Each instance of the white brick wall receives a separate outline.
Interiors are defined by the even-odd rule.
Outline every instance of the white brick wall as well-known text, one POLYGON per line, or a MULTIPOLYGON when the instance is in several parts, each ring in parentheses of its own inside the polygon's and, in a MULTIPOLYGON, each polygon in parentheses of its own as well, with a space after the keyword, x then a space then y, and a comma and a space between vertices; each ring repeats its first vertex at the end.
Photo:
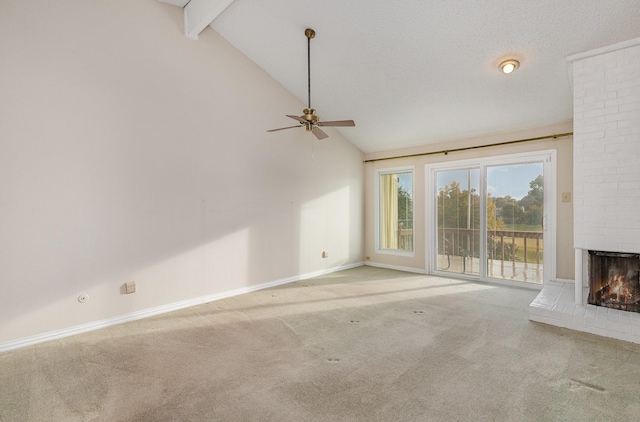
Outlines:
POLYGON ((627 41, 622 48, 595 55, 582 54, 573 61, 574 93, 574 247, 584 249, 640 253, 640 39, 627 41))
POLYGON ((640 344, 640 313, 632 313, 586 304, 587 289, 582 288, 588 277, 587 250, 640 253, 640 38, 612 46, 576 55, 567 59, 573 63, 574 89, 574 247, 581 250, 576 255, 576 274, 583 274, 575 285, 548 281, 539 295, 530 306, 529 316, 532 320, 634 342, 640 344))

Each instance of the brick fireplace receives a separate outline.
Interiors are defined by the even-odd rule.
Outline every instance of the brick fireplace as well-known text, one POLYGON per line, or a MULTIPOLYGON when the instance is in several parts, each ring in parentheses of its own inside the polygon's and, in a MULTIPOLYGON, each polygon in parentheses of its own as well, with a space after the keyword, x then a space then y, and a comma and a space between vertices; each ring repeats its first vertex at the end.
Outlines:
MULTIPOLYGON (((574 117, 574 155, 573 166, 574 188, 574 218, 575 284, 569 283, 546 282, 542 292, 530 306, 530 319, 551 324, 634 342, 640 344, 640 313, 622 311, 623 306, 614 307, 596 306, 586 300, 599 294, 588 290, 590 269, 594 264, 589 265, 589 251, 627 255, 640 254, 640 38, 599 49, 574 55, 568 58, 573 71, 574 117)), ((604 273, 610 269, 600 269, 604 273)))

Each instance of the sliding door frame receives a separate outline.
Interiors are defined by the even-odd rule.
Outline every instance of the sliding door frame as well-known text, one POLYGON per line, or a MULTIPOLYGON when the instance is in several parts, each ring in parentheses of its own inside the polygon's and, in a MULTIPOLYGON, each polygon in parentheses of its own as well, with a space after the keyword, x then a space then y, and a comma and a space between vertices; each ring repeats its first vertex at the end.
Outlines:
POLYGON ((532 288, 541 288, 545 282, 556 279, 556 219, 557 187, 556 150, 543 150, 530 152, 471 159, 425 164, 425 264, 427 273, 441 276, 468 279, 507 285, 519 285, 532 288), (529 163, 542 162, 544 179, 544 218, 543 230, 544 234, 543 267, 543 284, 529 283, 487 277, 487 259, 486 246, 487 242, 486 223, 486 180, 487 167, 504 165, 529 163), (437 199, 436 172, 446 170, 473 169, 480 168, 479 182, 480 208, 481 213, 480 224, 480 244, 482 245, 480 253, 480 276, 445 272, 437 270, 437 199))

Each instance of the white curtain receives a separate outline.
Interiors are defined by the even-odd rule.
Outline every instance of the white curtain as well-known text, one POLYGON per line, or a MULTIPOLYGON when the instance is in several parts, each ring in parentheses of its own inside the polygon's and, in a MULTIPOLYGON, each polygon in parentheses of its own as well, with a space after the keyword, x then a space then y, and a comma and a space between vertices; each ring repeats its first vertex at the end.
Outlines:
POLYGON ((386 249, 398 249, 398 178, 397 174, 384 174, 380 176, 380 192, 381 196, 380 211, 380 247, 386 249))

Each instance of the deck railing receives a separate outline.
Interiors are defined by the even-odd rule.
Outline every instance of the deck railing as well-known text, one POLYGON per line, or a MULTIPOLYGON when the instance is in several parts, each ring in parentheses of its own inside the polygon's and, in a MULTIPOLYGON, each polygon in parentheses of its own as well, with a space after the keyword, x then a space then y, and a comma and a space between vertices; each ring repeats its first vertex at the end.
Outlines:
MULTIPOLYGON (((535 264, 538 269, 543 262, 543 231, 536 231, 488 230, 487 235, 487 259, 494 261, 501 261, 500 266, 504 268, 505 263, 511 263, 514 268, 517 263, 524 264, 525 269, 530 264, 535 264)), ((480 231, 475 229, 438 228, 438 255, 457 256, 463 258, 479 258, 480 231)), ((414 238, 413 229, 405 229, 401 223, 398 232, 398 249, 405 250, 412 250, 414 238)))
MULTIPOLYGON (((488 230, 487 235, 487 258, 491 260, 500 260, 504 262, 531 264, 541 265, 543 260, 543 232, 500 230, 488 230)), ((480 231, 475 229, 438 228, 438 254, 444 255, 479 258, 479 251, 480 231)))
POLYGON ((398 249, 406 251, 413 251, 414 239, 413 232, 413 228, 405 228, 405 222, 399 222, 398 227, 398 249))

